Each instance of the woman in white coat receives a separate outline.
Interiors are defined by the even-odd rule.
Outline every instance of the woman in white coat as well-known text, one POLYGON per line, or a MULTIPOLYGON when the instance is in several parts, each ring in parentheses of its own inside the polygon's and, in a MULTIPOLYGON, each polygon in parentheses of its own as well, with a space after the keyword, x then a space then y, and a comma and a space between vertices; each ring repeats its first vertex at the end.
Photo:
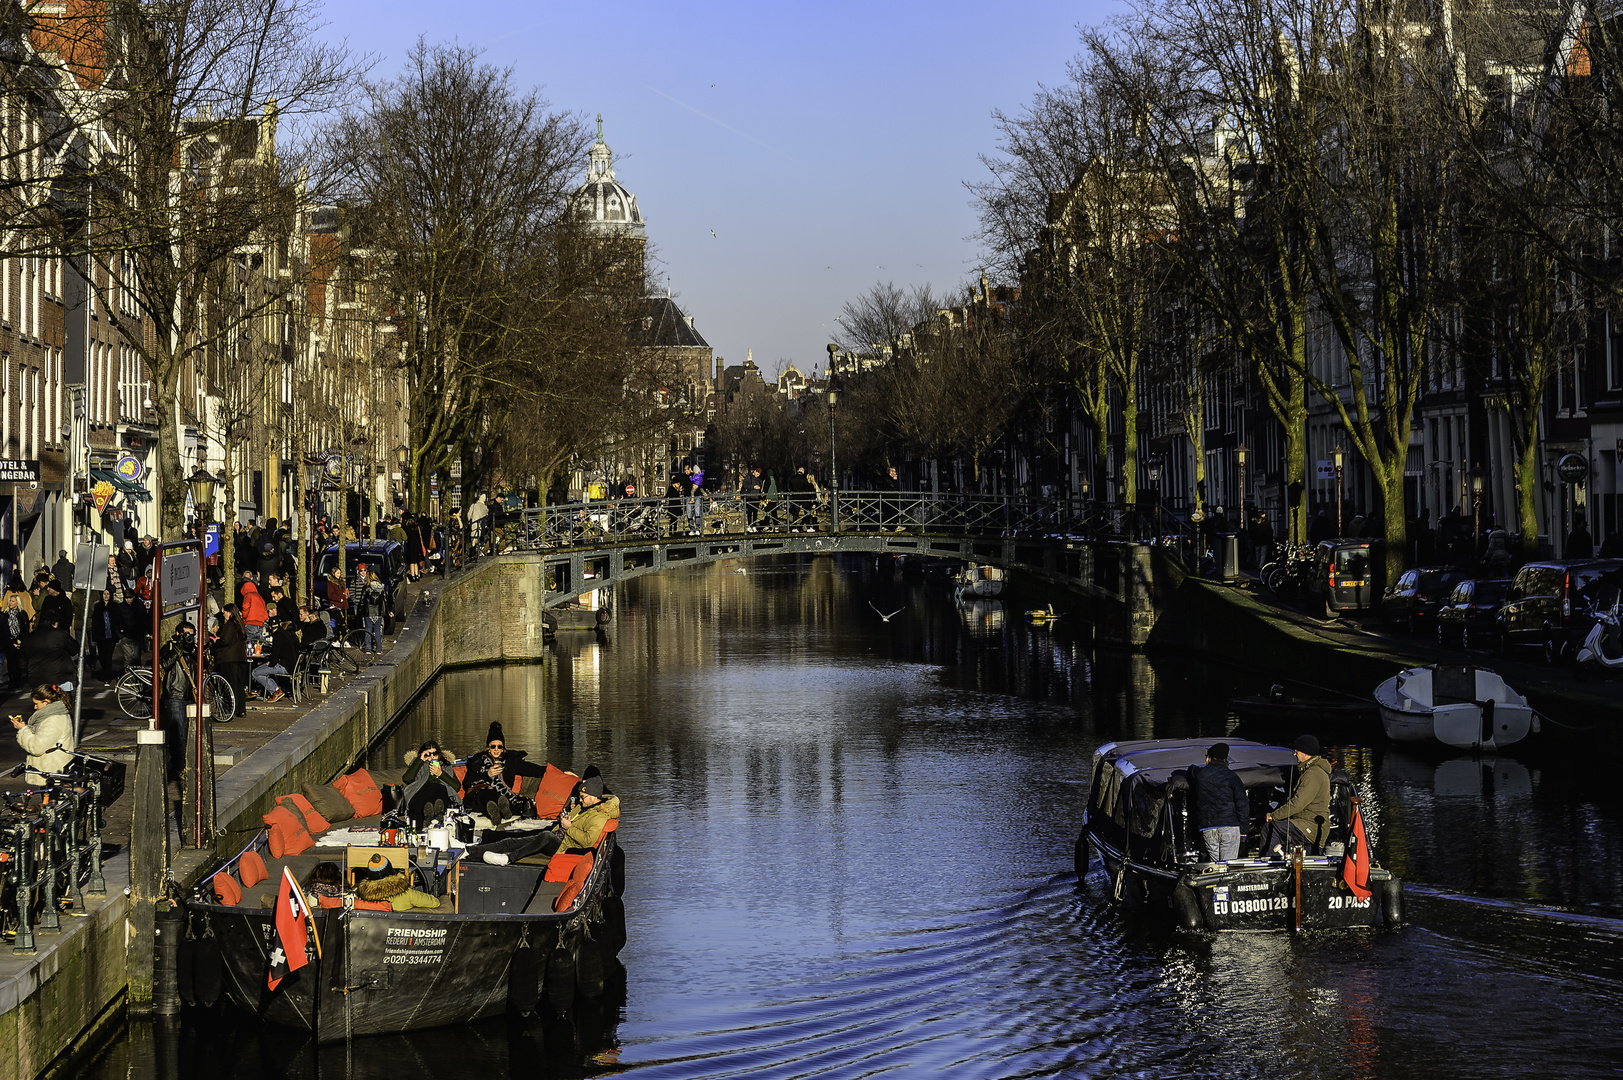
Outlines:
MULTIPOLYGON (((19 714, 10 717, 19 744, 28 756, 27 765, 32 769, 47 773, 63 771, 71 760, 71 751, 76 747, 71 715, 67 706, 67 693, 51 685, 39 685, 32 693, 33 715, 25 722, 19 714)), ((48 781, 32 772, 25 775, 26 783, 43 787, 48 781)))

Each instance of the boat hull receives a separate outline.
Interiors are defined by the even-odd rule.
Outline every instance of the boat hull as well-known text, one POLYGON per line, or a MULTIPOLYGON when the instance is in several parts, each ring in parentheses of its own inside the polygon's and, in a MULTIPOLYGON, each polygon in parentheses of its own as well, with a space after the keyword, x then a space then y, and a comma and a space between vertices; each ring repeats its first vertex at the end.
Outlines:
POLYGON ((507 1011, 514 954, 524 943, 536 951, 541 970, 559 939, 559 924, 508 916, 477 917, 430 913, 353 912, 345 919, 330 909, 311 913, 322 944, 319 960, 313 947, 307 950, 308 964, 270 991, 267 986, 273 912, 205 906, 201 914, 219 944, 225 974, 224 991, 237 1006, 270 1023, 312 1031, 321 1042, 341 1040, 346 1036, 402 1032, 479 1020, 507 1011))
MULTIPOLYGON (((1295 871, 1291 865, 1260 860, 1215 865, 1203 871, 1183 873, 1136 864, 1091 838, 1113 886, 1111 892, 1117 902, 1174 918, 1188 928, 1215 931, 1277 931, 1297 929, 1295 871)), ((1300 930, 1378 927, 1389 923, 1381 898, 1391 883, 1387 871, 1370 871, 1370 897, 1356 897, 1342 879, 1341 860, 1316 858, 1305 861, 1302 878, 1300 930)))

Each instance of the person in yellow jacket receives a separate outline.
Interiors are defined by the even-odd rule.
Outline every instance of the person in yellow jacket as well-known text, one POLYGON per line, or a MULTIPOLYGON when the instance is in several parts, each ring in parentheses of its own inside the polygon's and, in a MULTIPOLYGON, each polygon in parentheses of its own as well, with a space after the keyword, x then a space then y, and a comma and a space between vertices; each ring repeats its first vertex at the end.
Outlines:
POLYGON ((1292 746, 1298 765, 1297 776, 1288 799, 1266 816, 1267 829, 1263 849, 1265 856, 1286 857, 1294 846, 1302 845, 1308 854, 1316 854, 1322 847, 1327 837, 1331 789, 1331 764, 1321 753, 1317 737, 1302 734, 1292 746))
POLYGON ((594 849, 600 842, 609 821, 619 819, 620 799, 605 788, 600 772, 595 766, 589 766, 571 798, 560 813, 556 827, 550 830, 535 832, 468 849, 467 858, 495 865, 506 865, 534 854, 551 854, 561 851, 594 849))

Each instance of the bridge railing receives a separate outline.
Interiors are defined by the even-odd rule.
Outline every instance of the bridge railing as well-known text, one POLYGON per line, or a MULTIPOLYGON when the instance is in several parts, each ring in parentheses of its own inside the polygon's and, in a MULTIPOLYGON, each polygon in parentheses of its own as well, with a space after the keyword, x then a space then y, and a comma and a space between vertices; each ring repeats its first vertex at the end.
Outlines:
POLYGON ((751 498, 735 493, 706 494, 696 499, 648 498, 578 502, 492 515, 467 538, 463 563, 501 553, 628 545, 653 541, 757 533, 812 533, 835 535, 896 532, 960 536, 1127 541, 1160 544, 1183 560, 1197 560, 1187 522, 1171 511, 1148 503, 1134 505, 1093 500, 997 495, 873 491, 823 492, 751 498))

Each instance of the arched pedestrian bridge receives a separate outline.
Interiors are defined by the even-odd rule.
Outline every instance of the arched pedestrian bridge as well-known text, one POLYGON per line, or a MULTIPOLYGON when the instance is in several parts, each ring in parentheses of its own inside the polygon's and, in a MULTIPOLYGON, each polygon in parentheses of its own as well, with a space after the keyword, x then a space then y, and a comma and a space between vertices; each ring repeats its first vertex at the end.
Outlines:
POLYGON ((698 501, 661 498, 593 501, 530 509, 506 515, 475 547, 482 554, 531 554, 539 556, 546 579, 545 604, 549 609, 566 605, 585 593, 673 567, 783 554, 890 554, 996 565, 1066 587, 1083 596, 1122 607, 1120 637, 1141 644, 1153 619, 1149 606, 1150 548, 1158 544, 1179 561, 1193 557, 1192 537, 1185 523, 1156 511, 1091 501, 1010 496, 858 491, 750 499, 737 495, 707 496, 698 501))

